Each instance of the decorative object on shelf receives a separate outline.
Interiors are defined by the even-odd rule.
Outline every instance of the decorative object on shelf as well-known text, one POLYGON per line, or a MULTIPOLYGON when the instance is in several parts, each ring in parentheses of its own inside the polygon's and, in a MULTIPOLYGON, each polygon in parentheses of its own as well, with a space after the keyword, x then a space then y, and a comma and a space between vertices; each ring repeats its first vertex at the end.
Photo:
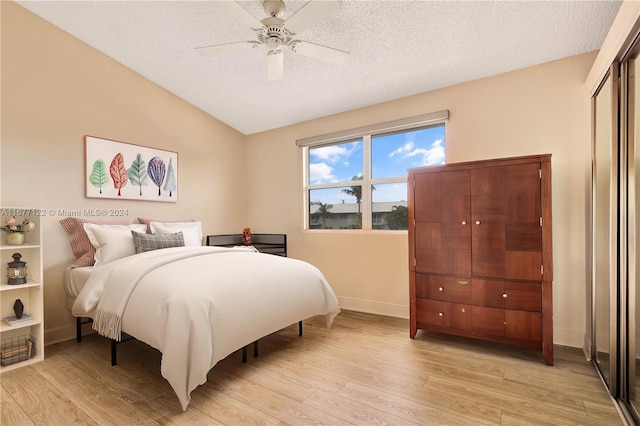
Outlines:
POLYGON ((15 215, 4 220, 4 225, 0 226, 0 230, 6 232, 6 244, 11 245, 20 245, 24 244, 25 238, 25 233, 35 228, 35 225, 28 217, 23 219, 22 223, 17 223, 15 215))
POLYGON ((8 263, 7 273, 9 285, 24 284, 27 282, 26 262, 21 261, 21 257, 22 257, 20 253, 13 253, 12 257, 14 261, 8 263))
POLYGON ((23 335, 2 340, 0 347, 0 365, 5 366, 9 365, 32 358, 36 355, 36 339, 30 335, 23 335))
POLYGON ((16 299, 13 306, 14 311, 16 318, 22 318, 24 310, 24 305, 20 299, 16 299))
POLYGON ((248 245, 250 245, 252 242, 252 238, 251 229, 247 227, 248 228, 244 228, 242 234, 242 240, 243 244, 248 245))
POLYGON ((7 245, 23 245, 25 240, 25 234, 21 232, 13 232, 15 233, 10 233, 6 234, 5 239, 7 245))
POLYGON ((22 326, 23 325, 32 323, 33 319, 34 318, 24 312, 20 318, 18 318, 18 317, 14 315, 14 316, 5 317, 4 320, 5 323, 12 327, 22 326))

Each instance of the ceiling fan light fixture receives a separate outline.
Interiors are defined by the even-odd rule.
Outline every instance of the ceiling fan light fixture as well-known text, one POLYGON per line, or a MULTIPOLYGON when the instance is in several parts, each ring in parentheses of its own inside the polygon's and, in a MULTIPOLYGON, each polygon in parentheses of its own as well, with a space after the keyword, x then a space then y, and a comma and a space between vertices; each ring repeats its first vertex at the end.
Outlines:
POLYGON ((257 41, 237 42, 217 45, 203 46, 195 49, 201 54, 207 55, 251 48, 264 45, 268 48, 267 61, 267 75, 269 81, 283 79, 283 57, 282 46, 287 46, 295 53, 336 64, 343 64, 349 56, 349 52, 296 39, 294 37, 341 6, 339 0, 311 0, 298 9, 294 14, 285 20, 281 18, 285 14, 286 6, 282 0, 264 0, 263 7, 268 16, 260 21, 254 17, 236 1, 225 1, 220 3, 228 12, 246 24, 256 32, 257 41))
POLYGON ((281 50, 277 49, 268 52, 267 57, 267 80, 272 81, 283 80, 283 72, 284 68, 283 59, 284 56, 281 50))
POLYGON ((270 50, 269 54, 274 51, 278 50, 279 51, 282 44, 282 40, 277 37, 269 37, 266 41, 266 45, 269 49, 270 50))

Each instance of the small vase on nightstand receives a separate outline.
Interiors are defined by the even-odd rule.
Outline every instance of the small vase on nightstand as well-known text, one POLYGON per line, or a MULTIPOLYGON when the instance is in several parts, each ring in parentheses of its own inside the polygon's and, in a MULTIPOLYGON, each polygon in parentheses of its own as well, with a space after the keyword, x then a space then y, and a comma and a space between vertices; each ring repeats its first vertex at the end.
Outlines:
POLYGON ((252 236, 250 228, 244 228, 242 234, 242 241, 244 245, 250 245, 252 242, 252 236))

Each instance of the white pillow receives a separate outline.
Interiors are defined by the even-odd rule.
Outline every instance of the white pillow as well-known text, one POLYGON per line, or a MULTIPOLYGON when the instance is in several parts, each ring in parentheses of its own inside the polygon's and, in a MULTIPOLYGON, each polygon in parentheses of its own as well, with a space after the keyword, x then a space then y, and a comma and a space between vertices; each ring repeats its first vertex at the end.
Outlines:
POLYGON ((95 261, 94 267, 114 261, 121 258, 136 254, 135 247, 131 231, 132 230, 139 232, 146 232, 146 225, 142 224, 122 225, 102 225, 86 223, 83 226, 88 237, 92 245, 96 250, 94 257, 95 261))
POLYGON ((183 222, 167 223, 155 222, 151 221, 149 225, 152 233, 175 233, 181 231, 183 232, 184 242, 185 246, 202 246, 202 233, 201 222, 183 222))

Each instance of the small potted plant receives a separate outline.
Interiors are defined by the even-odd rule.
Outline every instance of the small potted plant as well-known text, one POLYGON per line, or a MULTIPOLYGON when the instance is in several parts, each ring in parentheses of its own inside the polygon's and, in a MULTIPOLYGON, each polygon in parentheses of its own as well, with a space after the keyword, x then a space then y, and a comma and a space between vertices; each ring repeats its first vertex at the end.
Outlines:
POLYGON ((35 229, 35 224, 30 221, 28 217, 23 219, 22 223, 17 223, 15 215, 4 220, 4 225, 0 226, 0 230, 6 232, 6 243, 9 245, 20 245, 24 244, 25 238, 25 233, 31 230, 35 229))

